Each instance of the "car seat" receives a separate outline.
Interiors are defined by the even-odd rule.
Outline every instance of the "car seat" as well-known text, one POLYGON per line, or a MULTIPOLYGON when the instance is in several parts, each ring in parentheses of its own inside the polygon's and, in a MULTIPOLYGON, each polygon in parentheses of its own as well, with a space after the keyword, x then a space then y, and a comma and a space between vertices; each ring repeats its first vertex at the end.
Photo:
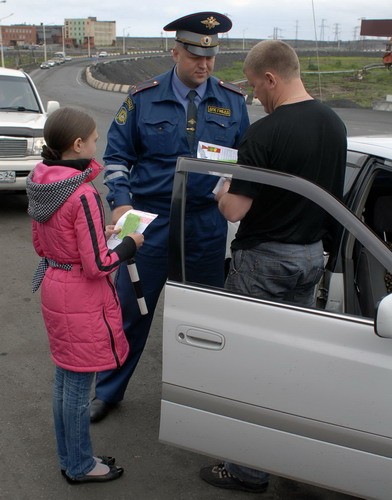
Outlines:
MULTIPOLYGON (((356 274, 355 281, 360 309, 363 316, 373 318, 375 314, 375 309, 378 302, 386 295, 392 291, 392 277, 378 260, 365 248, 361 245, 356 264, 356 274)), ((380 196, 375 202, 373 207, 371 220, 366 222, 381 239, 390 246, 392 242, 392 196, 380 196)))

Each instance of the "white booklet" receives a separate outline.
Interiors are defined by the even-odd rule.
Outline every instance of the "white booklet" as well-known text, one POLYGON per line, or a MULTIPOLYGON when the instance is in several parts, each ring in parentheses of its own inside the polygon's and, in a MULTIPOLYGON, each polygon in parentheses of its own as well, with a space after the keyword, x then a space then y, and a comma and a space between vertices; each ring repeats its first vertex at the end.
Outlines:
POLYGON ((108 248, 113 249, 120 243, 125 236, 131 233, 135 232, 139 233, 143 233, 147 226, 156 218, 158 214, 154 214, 137 210, 131 209, 124 213, 120 218, 115 226, 115 229, 121 229, 120 233, 111 235, 107 241, 108 248))
POLYGON ((205 142, 199 141, 198 145, 197 156, 198 158, 214 160, 228 162, 237 162, 238 153, 236 149, 231 148, 205 142))
MULTIPOLYGON (((238 157, 238 153, 236 149, 231 148, 205 142, 199 141, 198 145, 197 156, 199 158, 220 161, 236 163, 238 157)), ((230 179, 231 175, 229 174, 225 176, 220 178, 213 191, 212 191, 214 195, 218 193, 223 186, 225 180, 230 179)))

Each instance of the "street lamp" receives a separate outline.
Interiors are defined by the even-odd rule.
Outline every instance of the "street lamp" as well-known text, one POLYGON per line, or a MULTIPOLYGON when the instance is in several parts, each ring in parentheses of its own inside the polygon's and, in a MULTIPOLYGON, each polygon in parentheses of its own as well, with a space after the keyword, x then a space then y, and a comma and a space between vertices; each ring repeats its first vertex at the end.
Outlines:
POLYGON ((90 20, 87 20, 86 29, 85 34, 86 32, 87 37, 87 41, 88 57, 89 59, 91 56, 91 47, 90 43, 91 31, 91 25, 92 27, 90 20))
POLYGON ((43 38, 44 56, 44 60, 46 63, 47 59, 47 52, 46 37, 45 24, 43 23, 41 23, 41 25, 43 29, 43 38))
POLYGON ((125 30, 129 28, 131 28, 131 26, 126 26, 128 27, 123 28, 123 54, 125 54, 126 53, 125 48, 125 30))
MULTIPOLYGON (((4 56, 3 40, 2 33, 2 27, 0 24, 0 41, 1 55, 1 59, 2 67, 5 67, 4 56)), ((2 18, 0 18, 0 23, 5 19, 6 19, 12 16, 14 14, 12 13, 2 18)), ((1 0, 0 4, 1 3, 5 3, 7 1, 5 0, 1 0)))
POLYGON ((245 32, 246 32, 248 28, 246 28, 244 29, 243 30, 242 46, 242 50, 245 50, 245 32))

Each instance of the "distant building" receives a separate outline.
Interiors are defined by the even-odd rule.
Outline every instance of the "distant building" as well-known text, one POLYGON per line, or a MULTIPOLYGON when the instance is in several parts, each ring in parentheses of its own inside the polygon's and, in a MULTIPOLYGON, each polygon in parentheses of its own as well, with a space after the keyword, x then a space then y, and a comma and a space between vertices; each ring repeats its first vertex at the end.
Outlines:
POLYGON ((100 46, 106 46, 104 47, 115 45, 116 41, 116 21, 97 21, 97 17, 89 17, 82 19, 65 19, 64 23, 65 29, 65 38, 75 46, 91 47, 100 46))
POLYGON ((35 45, 37 42, 37 37, 36 26, 26 25, 21 25, 1 26, 1 38, 3 46, 19 46, 21 47, 35 45))
POLYGON ((63 25, 45 25, 42 23, 36 27, 36 31, 37 35, 35 43, 42 45, 45 43, 48 45, 55 44, 61 44, 63 40, 63 25))

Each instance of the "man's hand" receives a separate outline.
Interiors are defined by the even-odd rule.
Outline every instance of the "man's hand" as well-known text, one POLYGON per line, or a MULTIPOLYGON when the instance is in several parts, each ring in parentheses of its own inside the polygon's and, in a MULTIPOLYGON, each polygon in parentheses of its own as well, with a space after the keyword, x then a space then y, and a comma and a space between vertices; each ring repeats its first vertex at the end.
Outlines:
POLYGON ((124 213, 133 208, 131 205, 121 205, 123 206, 116 207, 112 212, 112 224, 115 225, 118 221, 119 219, 124 213))
POLYGON ((223 183, 221 189, 216 193, 215 198, 216 201, 219 202, 223 195, 227 193, 230 187, 231 181, 230 179, 226 179, 223 183))

